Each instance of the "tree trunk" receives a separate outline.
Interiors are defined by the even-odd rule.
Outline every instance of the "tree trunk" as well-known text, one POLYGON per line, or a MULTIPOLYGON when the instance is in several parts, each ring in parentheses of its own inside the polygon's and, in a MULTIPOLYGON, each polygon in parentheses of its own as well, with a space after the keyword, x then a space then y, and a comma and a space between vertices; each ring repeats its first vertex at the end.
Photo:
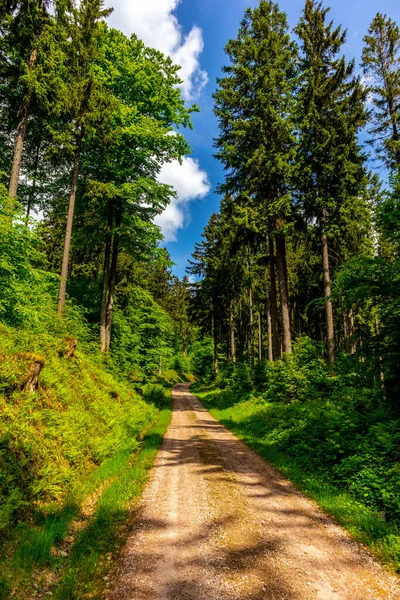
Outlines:
POLYGON ((66 231, 64 245, 62 266, 61 273, 61 279, 58 300, 58 312, 62 313, 65 306, 66 290, 68 270, 73 221, 77 188, 80 162, 81 135, 77 141, 74 159, 74 164, 72 177, 72 181, 67 220, 66 231))
MULTIPOLYGON (((383 362, 383 358, 379 351, 379 355, 378 357, 379 363, 380 379, 383 390, 384 389, 385 379, 384 369, 383 362)), ((380 328, 379 321, 378 317, 375 317, 375 330, 379 348, 380 350, 381 345, 381 341, 380 328)))
POLYGON ((111 202, 109 203, 108 212, 108 216, 107 235, 105 245, 103 275, 103 283, 101 303, 100 322, 100 346, 101 352, 106 353, 107 343, 106 329, 107 323, 107 312, 108 296, 110 277, 111 244, 111 234, 113 218, 111 202))
POLYGON ((214 354, 214 374, 216 378, 218 375, 219 370, 218 359, 218 344, 217 335, 216 324, 215 307, 213 310, 213 332, 214 354))
POLYGON ((34 203, 34 199, 36 190, 37 178, 39 162, 40 150, 40 142, 38 142, 36 149, 35 161, 34 168, 34 176, 32 184, 31 192, 30 192, 27 206, 25 222, 25 226, 28 226, 31 209, 34 203))
POLYGON ((274 362, 280 358, 279 324, 276 288, 275 260, 273 239, 269 238, 269 251, 270 273, 270 281, 271 285, 270 294, 270 309, 272 324, 272 352, 274 362))
POLYGON ((235 338, 234 317, 233 302, 234 301, 230 300, 229 315, 230 338, 230 348, 231 358, 234 365, 236 365, 236 355, 235 338))
POLYGON ((254 330, 253 307, 253 293, 251 285, 249 291, 249 348, 250 356, 251 370, 254 371, 254 330))
MULTIPOLYGON (((24 143, 28 120, 31 100, 31 96, 28 90, 24 95, 20 112, 20 121, 18 125, 14 147, 13 158, 10 176, 8 194, 11 199, 15 200, 17 196, 20 172, 21 168, 24 143)), ((32 47, 27 65, 27 70, 29 71, 35 66, 37 59, 37 49, 32 47)), ((45 0, 40 0, 39 5, 39 12, 44 13, 45 8, 45 0)), ((37 41, 41 33, 40 29, 36 27, 35 36, 35 42, 37 41)))
POLYGON ((268 332, 267 330, 268 340, 268 361, 273 362, 273 350, 272 329, 271 310, 270 303, 271 305, 270 299, 270 295, 268 287, 266 289, 266 306, 267 322, 267 326, 268 332))
POLYGON ((119 235, 118 228, 121 223, 121 209, 119 206, 116 211, 115 224, 115 230, 113 236, 112 253, 109 277, 109 286, 108 299, 106 313, 105 348, 105 352, 108 353, 110 348, 111 340, 112 323, 115 298, 117 275, 117 268, 119 249, 119 235))
POLYGON ((282 345, 284 353, 292 353, 291 334, 290 315, 287 278, 286 253, 285 236, 281 234, 276 236, 276 248, 277 266, 280 296, 282 324, 282 345))
POLYGON ((326 301, 325 306, 325 314, 326 332, 329 364, 334 364, 335 360, 335 345, 334 330, 333 309, 332 302, 330 298, 331 294, 331 285, 329 265, 329 255, 328 242, 326 233, 322 230, 321 237, 322 258, 323 270, 323 274, 324 296, 326 301))
POLYGON ((261 362, 262 360, 262 331, 261 318, 261 314, 259 310, 258 312, 258 361, 261 362))

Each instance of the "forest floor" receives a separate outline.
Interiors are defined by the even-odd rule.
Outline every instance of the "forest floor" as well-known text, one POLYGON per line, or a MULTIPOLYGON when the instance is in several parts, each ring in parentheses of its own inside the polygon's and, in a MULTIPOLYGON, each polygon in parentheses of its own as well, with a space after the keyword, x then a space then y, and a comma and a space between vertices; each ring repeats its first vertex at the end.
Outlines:
POLYGON ((178 384, 173 391, 173 417, 141 501, 126 545, 109 578, 105 595, 108 600, 242 600, 291 599, 357 600, 400 599, 400 581, 378 564, 362 546, 352 540, 344 531, 258 456, 215 420, 189 391, 189 384, 178 384))

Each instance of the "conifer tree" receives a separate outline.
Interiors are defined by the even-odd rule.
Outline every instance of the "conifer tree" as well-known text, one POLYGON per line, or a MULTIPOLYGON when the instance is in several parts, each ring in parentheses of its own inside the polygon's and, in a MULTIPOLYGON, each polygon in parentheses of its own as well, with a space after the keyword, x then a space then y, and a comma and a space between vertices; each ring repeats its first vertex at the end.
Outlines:
POLYGON ((331 269, 329 251, 329 238, 338 236, 342 228, 354 222, 354 209, 362 200, 362 185, 366 175, 363 166, 363 156, 356 136, 366 120, 364 107, 365 93, 358 78, 354 76, 355 61, 348 62, 340 53, 346 38, 346 32, 327 21, 328 9, 313 0, 306 0, 304 11, 296 30, 301 43, 299 86, 296 113, 300 138, 297 160, 297 186, 302 207, 307 218, 318 222, 323 273, 323 285, 325 304, 326 335, 329 361, 331 365, 335 360, 335 341, 333 308, 331 298, 331 269))
POLYGON ((231 64, 223 68, 224 76, 218 82, 218 89, 215 95, 215 110, 220 126, 220 136, 216 141, 217 155, 224 165, 227 172, 226 182, 220 186, 222 192, 246 194, 249 202, 258 213, 260 223, 264 223, 264 229, 276 242, 277 271, 279 283, 283 346, 284 352, 291 352, 291 335, 284 237, 292 209, 291 205, 290 184, 294 146, 293 129, 290 116, 294 82, 294 67, 296 51, 288 33, 286 17, 274 2, 262 0, 257 8, 247 10, 236 39, 229 42, 226 49, 231 64))
POLYGON ((378 12, 371 24, 364 41, 365 45, 363 50, 362 61, 364 72, 370 80, 370 88, 373 95, 373 126, 370 131, 378 151, 388 168, 400 171, 400 30, 396 23, 385 15, 378 12))

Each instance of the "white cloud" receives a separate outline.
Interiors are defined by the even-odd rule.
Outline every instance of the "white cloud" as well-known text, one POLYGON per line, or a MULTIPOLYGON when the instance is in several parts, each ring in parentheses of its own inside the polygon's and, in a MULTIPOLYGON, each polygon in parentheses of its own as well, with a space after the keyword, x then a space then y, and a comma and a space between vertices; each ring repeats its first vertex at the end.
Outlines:
POLYGON ((114 11, 109 20, 111 25, 121 30, 128 35, 135 33, 147 45, 155 48, 170 56, 176 64, 181 65, 180 76, 183 80, 182 91, 186 99, 190 100, 197 96, 207 81, 207 73, 201 69, 199 58, 203 48, 202 30, 195 25, 188 34, 184 35, 175 13, 177 7, 181 0, 107 0, 114 7, 114 11))
POLYGON ((185 226, 188 218, 188 205, 191 200, 204 198, 210 192, 210 186, 206 172, 201 169, 197 161, 189 157, 185 157, 181 165, 178 161, 164 164, 159 175, 159 181, 163 183, 171 185, 177 193, 177 198, 173 200, 163 213, 155 218, 155 223, 161 227, 166 241, 176 241, 176 237, 177 231, 185 226))

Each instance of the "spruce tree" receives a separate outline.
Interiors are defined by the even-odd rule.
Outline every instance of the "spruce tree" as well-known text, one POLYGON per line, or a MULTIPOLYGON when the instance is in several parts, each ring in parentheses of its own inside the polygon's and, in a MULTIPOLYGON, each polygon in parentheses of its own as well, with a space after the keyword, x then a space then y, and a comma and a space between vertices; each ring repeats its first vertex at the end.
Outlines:
POLYGON ((372 114, 373 120, 373 126, 370 131, 379 154, 388 168, 400 171, 400 30, 396 23, 385 15, 377 13, 370 26, 368 33, 363 40, 365 44, 362 55, 362 65, 365 73, 369 80, 373 106, 372 114))
POLYGON ((217 155, 224 165, 227 172, 226 182, 220 186, 221 191, 233 194, 241 193, 247 195, 249 202, 258 213, 260 222, 264 223, 264 231, 276 241, 277 271, 279 282, 283 345, 284 352, 291 352, 291 336, 284 236, 292 213, 290 183, 294 150, 294 135, 290 116, 294 87, 294 67, 296 50, 289 36, 286 17, 274 2, 262 0, 257 8, 247 10, 236 39, 229 42, 225 49, 231 64, 223 68, 224 76, 218 80, 218 89, 215 95, 215 112, 219 120, 220 134, 216 141, 217 155))
POLYGON ((326 335, 329 361, 331 365, 335 360, 335 343, 333 307, 331 299, 331 269, 329 249, 330 239, 340 235, 345 227, 354 221, 354 206, 359 205, 365 174, 363 163, 364 157, 358 144, 357 135, 366 120, 364 105, 365 93, 358 78, 354 74, 355 66, 354 61, 347 62, 340 54, 346 39, 346 32, 327 21, 328 9, 313 0, 307 0, 301 19, 296 29, 301 45, 301 54, 299 64, 299 87, 297 97, 296 117, 299 134, 299 146, 297 160, 297 185, 302 210, 309 221, 317 223, 319 230, 325 304, 326 335))

